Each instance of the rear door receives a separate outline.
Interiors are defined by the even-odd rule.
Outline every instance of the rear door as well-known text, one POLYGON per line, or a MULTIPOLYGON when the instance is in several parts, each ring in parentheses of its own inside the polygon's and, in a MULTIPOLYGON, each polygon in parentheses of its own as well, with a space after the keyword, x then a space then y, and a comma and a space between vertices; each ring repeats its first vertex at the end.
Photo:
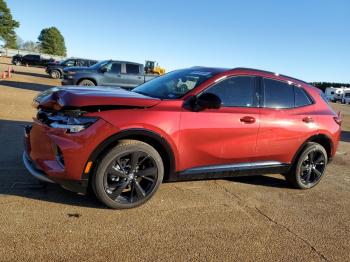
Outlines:
POLYGON ((256 78, 251 76, 236 76, 221 81, 208 88, 205 92, 216 94, 222 101, 222 107, 218 109, 205 110, 198 112, 193 112, 186 109, 181 113, 180 132, 180 170, 187 170, 193 168, 207 166, 217 166, 213 168, 219 168, 220 165, 244 163, 250 163, 255 154, 257 136, 259 125, 259 109, 257 106, 257 93, 256 78))
POLYGON ((262 94, 260 116, 260 125, 257 143, 257 152, 255 158, 256 161, 275 161, 283 163, 289 163, 300 146, 310 135, 316 128, 313 117, 310 112, 310 106, 312 101, 305 91, 300 87, 295 86, 291 83, 281 81, 267 78, 261 78, 261 92, 262 94))
POLYGON ((141 67, 139 64, 129 63, 125 63, 125 70, 122 70, 122 80, 124 84, 124 87, 128 89, 131 89, 143 83, 144 81, 144 76, 142 71, 141 73, 141 67))
POLYGON ((106 71, 103 75, 100 80, 100 84, 102 85, 111 86, 116 86, 123 87, 123 83, 121 75, 122 67, 122 63, 120 62, 111 62, 104 67, 106 67, 106 71))

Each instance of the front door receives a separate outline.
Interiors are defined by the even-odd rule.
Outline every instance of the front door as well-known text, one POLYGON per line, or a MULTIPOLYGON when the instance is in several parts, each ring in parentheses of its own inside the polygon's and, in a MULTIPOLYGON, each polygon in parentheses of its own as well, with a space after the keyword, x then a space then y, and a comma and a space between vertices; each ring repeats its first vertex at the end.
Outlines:
POLYGON ((121 75, 122 64, 119 62, 112 62, 105 66, 106 68, 106 72, 103 73, 103 77, 101 79, 101 85, 110 86, 123 86, 123 83, 121 75))
POLYGON ((205 92, 212 93, 218 96, 222 101, 222 107, 219 109, 204 110, 199 112, 193 112, 186 109, 181 113, 179 151, 180 149, 180 170, 183 171, 194 168, 206 166, 216 166, 234 164, 247 163, 251 162, 255 154, 256 150, 257 135, 259 126, 259 109, 257 106, 257 95, 256 78, 249 76, 238 76, 228 78, 221 81, 208 88, 205 92))

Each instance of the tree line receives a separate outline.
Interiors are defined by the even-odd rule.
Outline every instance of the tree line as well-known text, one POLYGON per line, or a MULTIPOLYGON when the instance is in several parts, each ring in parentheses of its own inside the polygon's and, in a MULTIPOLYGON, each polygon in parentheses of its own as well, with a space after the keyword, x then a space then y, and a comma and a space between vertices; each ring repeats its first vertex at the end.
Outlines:
POLYGON ((38 41, 24 41, 16 35, 15 29, 19 27, 20 23, 13 19, 11 12, 4 0, 0 0, 0 39, 4 44, 3 46, 6 48, 21 49, 30 51, 35 52, 40 52, 53 55, 62 56, 66 56, 67 51, 64 38, 60 31, 55 27, 51 27, 42 29, 38 37, 38 41))

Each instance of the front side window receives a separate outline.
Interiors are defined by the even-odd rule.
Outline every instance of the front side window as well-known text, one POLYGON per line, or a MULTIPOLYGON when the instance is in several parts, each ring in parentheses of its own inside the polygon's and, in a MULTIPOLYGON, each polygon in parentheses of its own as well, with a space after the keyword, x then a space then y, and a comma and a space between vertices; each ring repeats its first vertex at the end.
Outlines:
POLYGON ((222 102, 222 106, 227 107, 251 107, 255 106, 254 100, 255 94, 255 77, 245 76, 238 77, 232 77, 224 80, 218 83, 206 90, 206 93, 212 93, 216 95, 220 98, 222 102))
POLYGON ((64 66, 69 67, 71 67, 75 65, 75 64, 74 60, 67 60, 66 62, 65 60, 64 66))
POLYGON ((126 64, 126 73, 129 74, 139 74, 140 72, 140 66, 135 64, 126 64))
POLYGON ((114 62, 110 63, 105 66, 107 70, 107 72, 111 73, 120 74, 121 72, 121 63, 117 63, 114 62))
POLYGON ((264 95, 264 107, 280 109, 293 108, 295 103, 294 99, 294 89, 293 85, 283 82, 265 78, 263 79, 264 95))

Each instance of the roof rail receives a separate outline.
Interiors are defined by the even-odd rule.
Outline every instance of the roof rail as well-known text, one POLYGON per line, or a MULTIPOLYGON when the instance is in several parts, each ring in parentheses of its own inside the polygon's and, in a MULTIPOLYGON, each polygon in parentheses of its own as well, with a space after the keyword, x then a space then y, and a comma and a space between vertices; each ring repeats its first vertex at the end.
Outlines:
POLYGON ((250 70, 264 73, 277 75, 280 76, 288 78, 292 80, 293 80, 304 83, 304 84, 308 84, 308 85, 310 84, 305 81, 295 78, 285 75, 269 71, 257 69, 252 68, 238 67, 236 68, 231 69, 234 70, 250 70))

